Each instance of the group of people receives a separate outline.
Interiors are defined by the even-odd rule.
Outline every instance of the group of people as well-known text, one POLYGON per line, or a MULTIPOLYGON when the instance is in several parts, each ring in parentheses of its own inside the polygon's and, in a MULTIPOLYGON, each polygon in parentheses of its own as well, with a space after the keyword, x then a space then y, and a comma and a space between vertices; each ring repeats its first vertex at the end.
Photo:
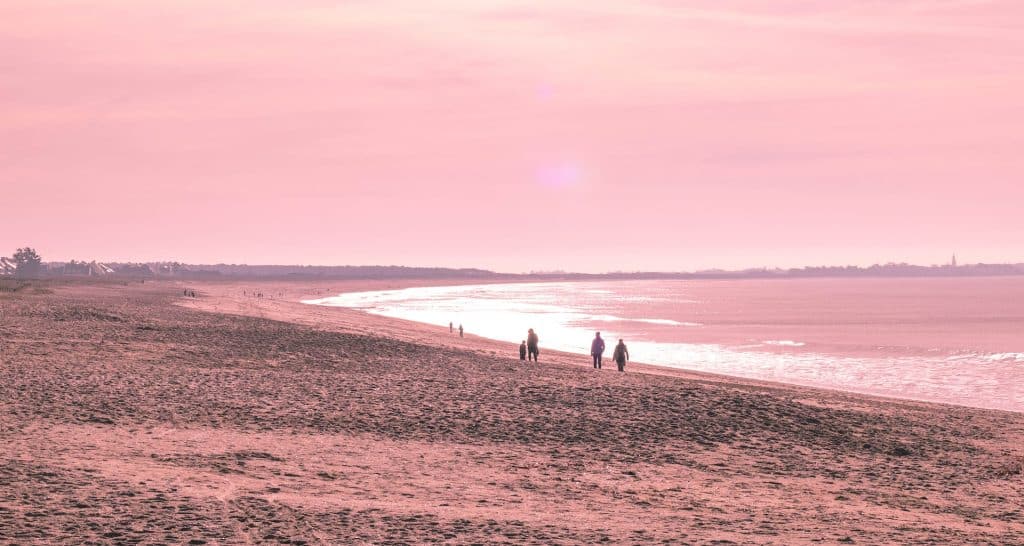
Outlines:
MULTIPOLYGON (((519 359, 535 362, 539 362, 539 337, 530 327, 526 339, 522 341, 519 347, 519 359)), ((591 353, 594 369, 602 369, 603 355, 606 349, 605 342, 598 331, 591 344, 591 353)), ((629 359, 629 351, 622 338, 613 350, 612 358, 620 372, 624 372, 625 364, 629 359)), ((464 330, 461 323, 458 327, 459 336, 464 338, 464 330)), ((455 329, 454 322, 449 322, 449 332, 454 333, 455 329)))
MULTIPOLYGON (((519 352, 520 360, 538 361, 539 351, 539 338, 532 328, 528 330, 527 339, 522 341, 519 347, 519 352)), ((591 344, 591 355, 593 359, 593 365, 594 369, 602 369, 602 363, 603 355, 606 349, 605 343, 599 331, 597 332, 594 339, 591 344)), ((624 372, 625 362, 630 359, 628 349, 623 340, 621 338, 613 350, 612 358, 616 365, 619 372, 624 372)))

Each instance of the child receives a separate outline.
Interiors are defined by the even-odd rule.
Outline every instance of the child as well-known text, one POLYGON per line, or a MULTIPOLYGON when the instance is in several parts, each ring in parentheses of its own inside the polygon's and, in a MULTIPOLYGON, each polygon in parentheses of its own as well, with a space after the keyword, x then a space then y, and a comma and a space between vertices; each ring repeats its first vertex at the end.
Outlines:
POLYGON ((527 347, 526 342, 524 339, 519 347, 519 354, 520 360, 526 360, 527 354, 527 347))

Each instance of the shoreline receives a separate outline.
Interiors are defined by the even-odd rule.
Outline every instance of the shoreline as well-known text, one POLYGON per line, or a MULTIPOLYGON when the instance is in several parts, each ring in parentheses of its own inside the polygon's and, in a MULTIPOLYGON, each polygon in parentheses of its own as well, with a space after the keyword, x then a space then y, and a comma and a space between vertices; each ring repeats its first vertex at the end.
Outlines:
MULTIPOLYGON (((303 300, 319 299, 345 293, 443 286, 468 286, 498 284, 510 284, 508 280, 454 279, 349 280, 308 283, 301 281, 262 281, 280 297, 248 298, 240 295, 245 286, 260 286, 261 282, 222 281, 194 285, 206 290, 205 295, 224 302, 186 301, 184 305, 219 312, 231 307, 235 313, 337 329, 341 331, 365 333, 375 331, 404 340, 447 348, 467 348, 495 356, 507 355, 510 359, 519 360, 513 343, 468 333, 461 339, 449 333, 445 327, 402 318, 377 315, 353 308, 303 303, 303 300), (310 318, 302 317, 302 308, 309 309, 310 318)), ((1005 412, 1024 415, 1024 410, 1017 410, 903 396, 895 396, 855 389, 748 377, 630 360, 625 373, 641 373, 776 388, 810 389, 880 400, 1005 412)), ((591 368, 590 355, 542 348, 544 362, 591 368)), ((612 363, 606 371, 617 373, 612 363)), ((532 280, 513 283, 536 283, 532 280)))

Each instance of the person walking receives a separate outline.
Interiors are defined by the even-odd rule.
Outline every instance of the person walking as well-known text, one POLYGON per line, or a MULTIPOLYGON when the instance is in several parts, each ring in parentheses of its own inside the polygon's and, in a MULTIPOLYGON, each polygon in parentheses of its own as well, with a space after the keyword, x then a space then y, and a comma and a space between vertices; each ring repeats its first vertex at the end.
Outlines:
POLYGON ((624 372, 625 363, 629 358, 628 350, 622 339, 620 339, 613 352, 613 359, 617 366, 619 372, 624 372))
POLYGON ((460 324, 459 329, 458 328, 459 332, 460 338, 464 337, 464 330, 462 324, 460 324))
POLYGON ((591 346, 591 354, 593 358, 593 367, 600 370, 602 366, 602 356, 605 349, 605 345, 604 341, 601 337, 599 332, 597 332, 591 346))
POLYGON ((524 339, 519 347, 519 356, 520 360, 525 361, 527 357, 527 347, 526 342, 524 339))
POLYGON ((538 345, 539 339, 537 335, 532 328, 528 330, 527 344, 528 352, 528 360, 536 362, 538 361, 539 351, 538 345))
POLYGON ((454 330, 453 322, 450 322, 449 325, 449 330, 451 334, 452 332, 453 334, 454 330))

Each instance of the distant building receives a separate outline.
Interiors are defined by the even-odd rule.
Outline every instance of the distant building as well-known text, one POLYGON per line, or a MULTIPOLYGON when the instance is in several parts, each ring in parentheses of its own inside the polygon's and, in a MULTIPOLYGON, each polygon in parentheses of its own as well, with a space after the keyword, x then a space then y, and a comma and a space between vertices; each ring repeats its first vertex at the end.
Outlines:
POLYGON ((119 275, 141 277, 150 277, 156 274, 149 264, 128 264, 124 264, 118 265, 116 271, 119 275))
POLYGON ((70 262, 64 264, 59 270, 60 273, 66 275, 91 275, 91 264, 83 261, 80 262, 72 259, 70 262))
POLYGON ((17 267, 16 263, 11 259, 7 257, 0 257, 0 276, 12 276, 15 274, 17 267))
POLYGON ((89 264, 89 276, 103 276, 113 274, 114 270, 106 265, 94 261, 89 264))
POLYGON ((951 267, 957 267, 957 260, 955 252, 952 256, 951 263, 951 267))

